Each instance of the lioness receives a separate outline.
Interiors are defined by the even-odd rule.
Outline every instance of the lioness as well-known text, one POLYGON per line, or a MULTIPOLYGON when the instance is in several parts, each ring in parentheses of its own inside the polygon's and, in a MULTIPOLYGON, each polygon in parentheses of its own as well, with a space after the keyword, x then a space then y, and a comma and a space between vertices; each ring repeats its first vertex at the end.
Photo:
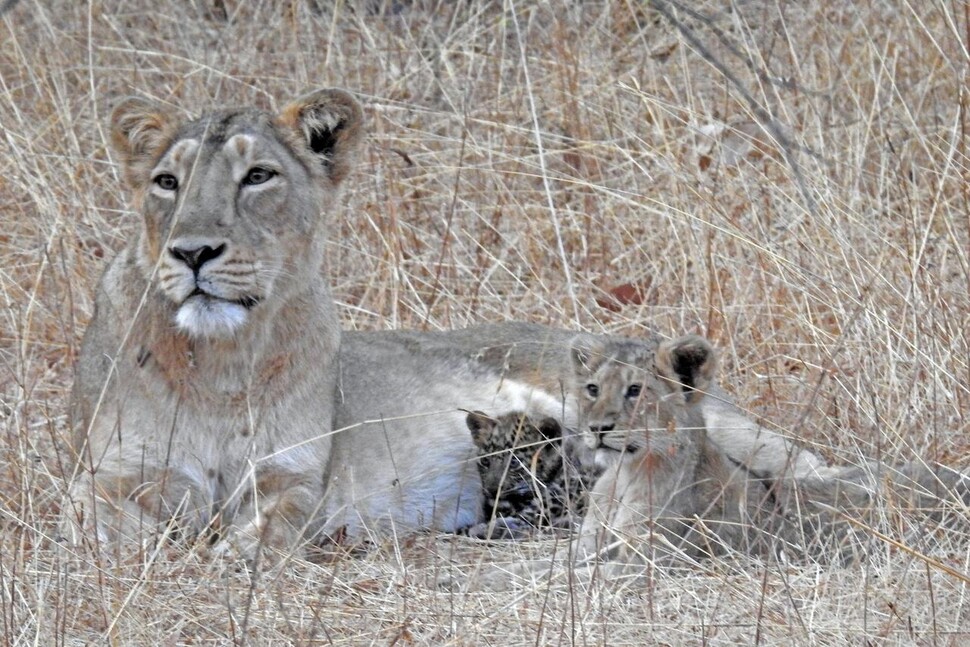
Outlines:
POLYGON ((276 115, 253 109, 229 109, 186 120, 173 108, 138 98, 123 100, 111 114, 111 140, 141 219, 140 230, 105 271, 82 346, 73 393, 74 449, 81 463, 70 489, 69 528, 95 530, 102 540, 122 536, 136 539, 162 526, 194 535, 217 523, 228 540, 249 557, 259 541, 275 547, 291 546, 309 525, 322 499, 322 477, 329 463, 339 327, 324 268, 324 245, 338 190, 351 169, 362 134, 362 110, 344 90, 325 89, 297 98, 276 115))
MULTIPOLYGON (((88 528, 100 538, 143 537, 141 530, 181 531, 192 535, 214 526, 244 555, 253 556, 258 545, 286 547, 308 534, 365 536, 370 530, 422 527, 453 531, 481 521, 481 484, 474 471, 474 448, 458 408, 475 408, 496 416, 513 411, 553 416, 575 430, 576 396, 565 388, 572 332, 525 324, 492 325, 446 333, 397 332, 347 335, 337 354, 340 335, 323 263, 327 218, 361 139, 361 108, 346 92, 325 89, 294 101, 276 115, 250 109, 219 111, 186 121, 169 108, 136 98, 122 102, 112 113, 111 138, 142 221, 140 231, 105 271, 79 359, 72 406, 79 471, 72 481, 69 529, 88 528)), ((709 397, 703 406, 709 433, 732 459, 764 474, 809 473, 824 466, 819 459, 747 421, 731 404, 709 397)), ((658 342, 650 338, 638 341, 651 349, 658 342)))

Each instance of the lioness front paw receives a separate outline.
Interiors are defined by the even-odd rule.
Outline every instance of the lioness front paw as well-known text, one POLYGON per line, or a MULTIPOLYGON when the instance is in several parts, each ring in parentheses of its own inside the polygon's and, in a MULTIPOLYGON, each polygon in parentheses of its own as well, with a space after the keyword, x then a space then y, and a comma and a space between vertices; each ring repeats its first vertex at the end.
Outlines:
POLYGON ((301 552, 299 533, 293 532, 284 522, 268 523, 263 519, 258 519, 241 526, 230 527, 212 549, 212 555, 228 561, 244 561, 251 567, 274 565, 280 563, 288 557, 301 552))

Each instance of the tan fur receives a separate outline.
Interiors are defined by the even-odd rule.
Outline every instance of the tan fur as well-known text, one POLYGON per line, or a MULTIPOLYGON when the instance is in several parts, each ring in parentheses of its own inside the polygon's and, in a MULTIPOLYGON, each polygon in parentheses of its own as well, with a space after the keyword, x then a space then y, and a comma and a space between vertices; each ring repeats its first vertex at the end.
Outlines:
POLYGON ((141 99, 126 99, 113 110, 110 136, 142 221, 138 231, 107 269, 100 284, 94 315, 85 335, 74 390, 74 447, 79 460, 67 513, 69 530, 88 529, 88 537, 146 539, 170 525, 192 536, 212 526, 245 555, 253 556, 259 541, 278 548, 293 545, 316 515, 331 450, 332 397, 340 330, 323 267, 324 245, 339 186, 350 168, 361 137, 362 112, 354 99, 340 90, 321 90, 293 101, 278 117, 253 109, 217 111, 186 121, 174 109, 141 99))
MULTIPOLYGON (((615 342, 652 356, 662 341, 658 335, 650 334, 637 338, 594 335, 577 335, 575 331, 524 322, 506 322, 480 325, 449 331, 386 331, 367 333, 368 338, 413 355, 444 354, 455 359, 487 367, 561 402, 560 418, 567 428, 578 430, 581 425, 575 416, 582 394, 576 392, 573 348, 615 342)), ((699 404, 710 440, 723 449, 730 458, 755 474, 773 478, 789 475, 806 477, 827 475, 830 469, 821 458, 794 442, 755 423, 734 404, 731 397, 713 380, 703 390, 697 390, 699 404)))
POLYGON ((660 554, 704 555, 719 552, 724 545, 737 545, 752 526, 750 516, 768 495, 766 489, 749 480, 747 472, 708 439, 700 403, 714 375, 715 360, 712 347, 702 338, 690 336, 659 344, 654 351, 624 341, 578 338, 574 349, 575 389, 579 402, 579 418, 584 421, 585 439, 605 471, 593 488, 577 547, 577 555, 607 557, 624 561, 654 559, 660 554))

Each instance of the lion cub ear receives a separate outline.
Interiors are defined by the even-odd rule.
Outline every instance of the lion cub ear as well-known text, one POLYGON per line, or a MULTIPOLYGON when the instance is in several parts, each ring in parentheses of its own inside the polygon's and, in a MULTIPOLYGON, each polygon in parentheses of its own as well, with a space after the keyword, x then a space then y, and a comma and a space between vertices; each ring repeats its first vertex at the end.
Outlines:
POLYGON ((133 187, 144 181, 150 167, 168 144, 177 120, 176 116, 170 108, 139 97, 129 97, 124 99, 113 109, 110 120, 110 135, 112 146, 121 158, 122 173, 126 183, 133 187))
POLYGON ((468 412, 466 419, 466 424, 471 433, 473 441, 477 445, 481 447, 485 444, 497 425, 497 421, 483 412, 479 411, 468 412))
POLYGON ((575 374, 580 375, 588 375, 594 373, 598 366, 603 362, 604 352, 603 344, 592 336, 583 334, 575 337, 572 341, 570 354, 575 374))
POLYGON ((353 165, 353 158, 362 138, 363 113, 359 103, 347 92, 339 89, 322 89, 306 95, 288 104, 281 112, 278 119, 283 126, 296 132, 312 154, 320 160, 332 182, 337 185, 348 175, 353 165))
POLYGON ((681 386, 688 402, 693 402, 701 398, 713 379, 716 371, 716 360, 713 348, 707 340, 694 334, 661 343, 656 353, 656 364, 658 372, 661 376, 681 386))

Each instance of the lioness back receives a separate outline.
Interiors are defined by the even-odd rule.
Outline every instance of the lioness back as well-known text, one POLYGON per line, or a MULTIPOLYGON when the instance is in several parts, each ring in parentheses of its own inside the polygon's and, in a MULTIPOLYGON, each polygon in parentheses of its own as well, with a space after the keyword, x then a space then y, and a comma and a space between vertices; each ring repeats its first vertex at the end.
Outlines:
MULTIPOLYGON (((570 412, 575 411, 581 394, 572 390, 573 370, 572 348, 578 333, 565 329, 525 322, 504 322, 483 324, 449 331, 383 331, 377 334, 386 341, 401 344, 418 353, 446 351, 486 366, 564 400, 570 412)), ((823 459, 788 439, 759 425, 737 407, 729 395, 715 381, 707 385, 707 397, 700 400, 700 409, 706 424, 710 440, 723 449, 731 459, 742 464, 751 471, 765 477, 817 475, 827 470, 823 459)), ((653 353, 662 341, 658 335, 646 331, 642 336, 632 338, 609 335, 584 335, 584 339, 614 342, 632 352, 653 353)), ((576 420, 565 420, 567 427, 576 427, 576 420)))
POLYGON ((328 465, 336 357, 340 333, 329 286, 322 272, 326 236, 337 190, 349 172, 361 135, 362 112, 354 99, 340 90, 322 90, 298 99, 276 115, 249 108, 211 112, 196 119, 183 119, 175 109, 141 99, 124 100, 112 113, 111 135, 141 226, 104 274, 82 348, 74 391, 74 446, 81 468, 71 487, 70 528, 94 530, 101 539, 125 535, 137 539, 173 521, 181 531, 194 535, 217 521, 231 542, 249 556, 258 541, 273 546, 291 545, 308 525, 321 496, 321 476, 328 465))

